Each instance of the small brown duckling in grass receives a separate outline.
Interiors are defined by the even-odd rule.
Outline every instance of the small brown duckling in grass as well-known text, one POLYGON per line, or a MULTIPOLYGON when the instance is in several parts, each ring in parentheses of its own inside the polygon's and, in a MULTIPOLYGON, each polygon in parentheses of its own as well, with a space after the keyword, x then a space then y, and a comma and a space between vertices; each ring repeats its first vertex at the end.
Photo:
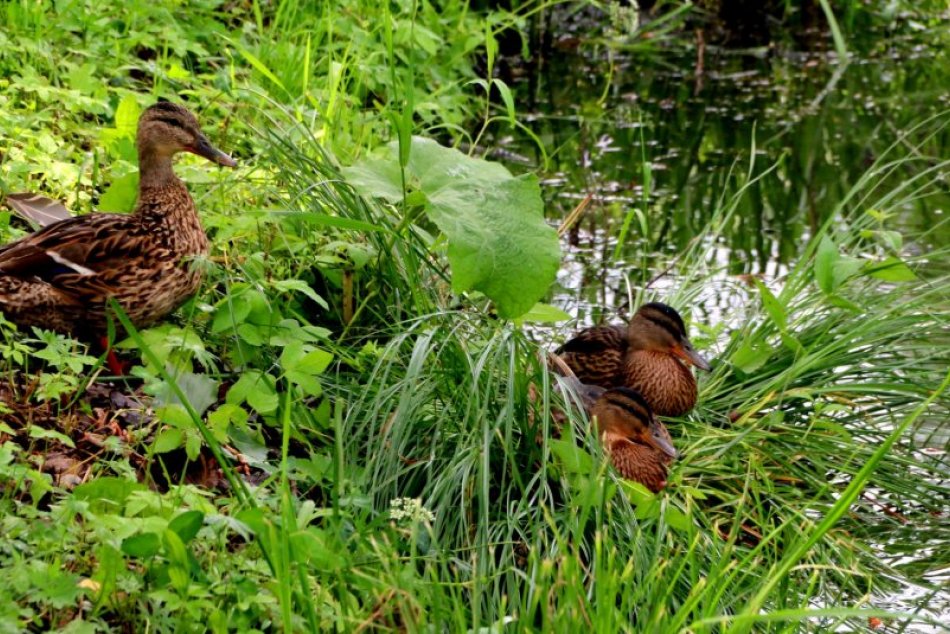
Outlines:
POLYGON ((621 387, 631 388, 643 396, 655 414, 663 416, 680 416, 691 410, 697 401, 697 385, 689 365, 705 370, 711 369, 708 362, 695 350, 688 337, 684 323, 677 311, 665 304, 654 302, 641 307, 627 325, 597 326, 583 330, 556 351, 582 383, 596 385, 606 388, 621 387))
POLYGON ((550 360, 556 371, 566 378, 573 391, 580 396, 613 465, 623 477, 640 483, 656 494, 666 486, 669 465, 678 455, 665 425, 656 418, 646 400, 636 391, 626 387, 605 388, 581 383, 562 359, 550 355, 550 360))
POLYGON ((656 494, 666 486, 669 464, 678 456, 666 427, 653 414, 643 397, 629 388, 619 387, 605 390, 590 406, 590 417, 595 420, 600 437, 613 465, 623 477, 640 483, 656 494))

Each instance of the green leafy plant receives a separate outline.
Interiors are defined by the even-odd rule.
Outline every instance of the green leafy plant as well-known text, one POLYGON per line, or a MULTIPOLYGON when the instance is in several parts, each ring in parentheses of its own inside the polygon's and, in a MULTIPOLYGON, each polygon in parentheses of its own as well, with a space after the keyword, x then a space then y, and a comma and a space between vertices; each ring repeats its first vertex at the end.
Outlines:
MULTIPOLYGON (((193 170, 188 156, 176 167, 189 183, 212 244, 203 290, 164 325, 137 332, 116 347, 135 367, 128 379, 90 382, 98 362, 79 344, 48 332, 18 333, 0 320, 0 630, 256 631, 740 631, 864 630, 879 617, 895 630, 938 621, 942 591, 932 577, 947 565, 939 514, 945 505, 947 390, 948 256, 944 233, 946 115, 864 111, 883 82, 894 86, 893 101, 920 100, 945 74, 939 54, 927 60, 923 89, 910 63, 857 78, 834 74, 826 88, 822 53, 803 66, 819 87, 790 75, 781 44, 757 68, 751 55, 701 54, 694 3, 662 2, 636 26, 586 38, 558 32, 558 48, 581 47, 581 57, 544 49, 548 25, 592 7, 528 3, 522 15, 480 10, 478 2, 192 2, 186 13, 166 2, 76 2, 7 4, 0 13, 0 183, 5 191, 37 190, 60 198, 75 212, 129 209, 135 185, 133 129, 136 112, 160 95, 186 99, 244 166, 236 175, 193 170), (658 298, 682 308, 695 342, 716 360, 695 412, 668 425, 682 456, 671 468, 669 487, 656 495, 616 477, 585 414, 537 359, 579 321, 611 317, 626 303, 658 298), (570 184, 546 189, 552 219, 582 191, 594 201, 577 231, 596 248, 570 250, 566 287, 550 287, 561 256, 544 220, 537 179, 553 173, 570 184), (760 103, 760 79, 783 103, 756 111, 754 142, 731 110, 713 127, 729 75, 710 71, 715 57, 735 59, 743 98, 760 103), (554 87, 521 82, 499 50, 511 25, 525 52, 554 69, 554 87), (514 177, 506 168, 437 144, 428 137, 465 141, 478 152, 500 149, 538 175, 514 177), (567 101, 565 117, 533 110, 546 90, 567 101), (823 109, 818 102, 835 91, 854 96, 857 107, 823 109), (687 75, 717 82, 714 110, 687 75), (686 45, 685 70, 669 82, 670 55, 686 45), (585 71, 562 83, 558 63, 580 60, 585 71), (919 593, 894 609, 895 594, 911 583, 919 593), (539 160, 518 156, 519 139, 539 151, 539 160), (777 256, 764 234, 778 225, 777 256), (519 121, 522 102, 536 115, 519 121)), ((910 31, 944 39, 938 13, 924 20, 916 4, 834 4, 837 33, 825 39, 860 55, 862 19, 890 13, 880 55, 889 59, 910 31)), ((22 236, 25 228, 0 212, 0 240, 22 236)))
POLYGON ((474 290, 481 291, 495 303, 501 316, 511 318, 522 316, 547 293, 560 262, 560 251, 555 230, 545 223, 539 186, 535 176, 514 177, 502 165, 471 157, 427 139, 415 137, 404 151, 397 142, 391 143, 384 158, 367 160, 344 170, 344 175, 363 195, 381 198, 392 204, 403 203, 403 213, 411 214, 414 207, 421 208, 446 237, 448 258, 452 268, 452 289, 458 293, 474 290))

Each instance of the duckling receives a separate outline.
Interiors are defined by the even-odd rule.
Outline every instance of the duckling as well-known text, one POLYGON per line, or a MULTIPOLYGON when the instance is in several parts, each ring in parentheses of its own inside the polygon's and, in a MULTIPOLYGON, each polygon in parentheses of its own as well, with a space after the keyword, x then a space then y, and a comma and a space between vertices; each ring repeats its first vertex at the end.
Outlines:
POLYGON ((640 483, 656 494, 666 486, 669 465, 678 455, 668 431, 663 423, 656 418, 646 400, 636 391, 626 387, 607 388, 581 383, 563 359, 549 353, 548 362, 552 369, 566 379, 565 383, 579 396, 589 416, 596 426, 605 451, 610 457, 612 464, 623 477, 640 483))
POLYGON ((666 427, 653 414, 645 399, 635 391, 625 387, 617 387, 605 390, 589 407, 590 416, 595 422, 605 450, 610 457, 612 464, 623 477, 640 483, 656 494, 666 486, 669 464, 678 456, 666 427))
POLYGON ((202 132, 195 116, 183 106, 163 101, 146 108, 139 119, 136 142, 140 171, 137 205, 132 214, 96 213, 51 221, 36 232, 0 248, 0 313, 19 326, 46 328, 87 340, 106 333, 109 297, 115 299, 136 327, 145 327, 162 319, 197 291, 202 274, 189 260, 208 254, 209 244, 186 186, 172 171, 172 158, 179 152, 192 152, 222 166, 236 167, 234 159, 214 147, 202 132))
POLYGON ((696 351, 688 338, 683 320, 676 310, 663 303, 653 302, 641 307, 627 325, 597 326, 583 330, 556 351, 576 375, 581 382, 609 388, 623 386, 633 389, 644 397, 654 413, 661 416, 680 416, 692 409, 697 399, 696 379, 687 365, 692 365, 704 370, 710 370, 708 362, 696 351))

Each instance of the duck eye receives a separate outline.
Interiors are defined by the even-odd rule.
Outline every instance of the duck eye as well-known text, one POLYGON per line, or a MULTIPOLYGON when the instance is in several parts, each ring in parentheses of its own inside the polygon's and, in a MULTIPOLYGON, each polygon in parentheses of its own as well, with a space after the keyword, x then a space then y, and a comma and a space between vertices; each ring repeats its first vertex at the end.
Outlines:
POLYGON ((182 128, 181 122, 176 119, 169 117, 159 117, 155 119, 173 127, 182 128))

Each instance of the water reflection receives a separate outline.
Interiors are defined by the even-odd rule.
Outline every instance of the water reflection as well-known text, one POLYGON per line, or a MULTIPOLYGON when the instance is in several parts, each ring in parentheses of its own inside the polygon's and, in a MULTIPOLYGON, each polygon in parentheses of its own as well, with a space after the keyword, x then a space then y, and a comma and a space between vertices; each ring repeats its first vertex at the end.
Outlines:
MULTIPOLYGON (((772 175, 752 185, 725 236, 729 273, 761 273, 794 260, 806 239, 836 208, 875 160, 894 143, 907 145, 897 155, 920 152, 940 157, 950 141, 946 130, 915 150, 900 135, 912 125, 949 108, 946 48, 927 31, 865 44, 868 55, 843 67, 830 53, 757 49, 760 55, 707 46, 700 83, 697 79, 695 49, 648 56, 610 52, 604 47, 585 47, 544 60, 543 71, 518 85, 521 109, 546 148, 557 148, 544 172, 549 215, 562 219, 585 195, 592 194, 594 203, 571 238, 575 247, 599 248, 594 239, 603 231, 614 237, 625 215, 636 209, 647 219, 647 233, 625 243, 620 253, 628 260, 682 248, 705 226, 717 208, 751 179, 774 167, 772 175)), ((945 197, 918 201, 904 211, 899 224, 911 230, 936 225, 950 201, 945 197)), ((495 144, 540 163, 544 160, 529 138, 515 136, 495 144)), ((950 243, 950 228, 929 235, 930 244, 950 243)), ((893 186, 910 172, 903 170, 892 176, 893 186)))
MULTIPOLYGON (((812 233, 835 212, 878 158, 925 157, 878 178, 877 194, 847 202, 847 209, 863 211, 882 195, 929 165, 926 157, 946 157, 950 128, 933 135, 905 136, 916 124, 950 110, 950 62, 942 30, 914 28, 903 34, 869 32, 863 41, 849 41, 852 50, 864 51, 843 66, 831 52, 789 48, 795 43, 828 37, 823 31, 786 37, 792 43, 739 51, 707 45, 699 75, 695 45, 639 55, 595 43, 544 57, 536 72, 527 72, 514 85, 525 120, 547 150, 547 162, 530 136, 514 132, 492 141, 502 159, 539 166, 551 221, 557 223, 588 196, 593 203, 564 237, 564 261, 553 300, 587 325, 624 317, 635 293, 648 288, 666 298, 681 287, 671 265, 726 203, 736 197, 737 209, 716 239, 703 245, 712 276, 705 275, 701 295, 687 298, 697 321, 718 325, 742 318, 741 306, 748 301, 750 274, 770 285, 795 262, 812 233), (626 223, 629 229, 618 247, 626 223)), ((941 196, 917 199, 903 206, 890 227, 908 232, 905 248, 912 253, 950 244, 950 223, 943 222, 950 205, 950 188, 941 196), (925 237, 912 237, 927 228, 925 237)), ((564 27, 580 43, 589 23, 564 27)))

